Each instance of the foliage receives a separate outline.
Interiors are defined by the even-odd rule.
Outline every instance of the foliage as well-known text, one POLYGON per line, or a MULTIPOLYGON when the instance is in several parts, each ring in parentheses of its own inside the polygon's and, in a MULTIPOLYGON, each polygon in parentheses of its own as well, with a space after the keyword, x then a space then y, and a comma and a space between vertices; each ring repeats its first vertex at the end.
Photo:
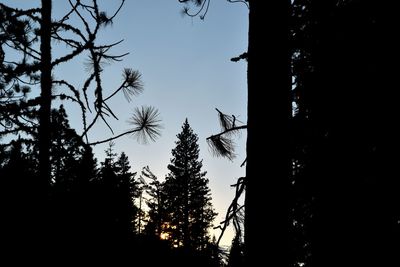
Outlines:
POLYGON ((166 177, 165 183, 163 187, 165 191, 166 201, 166 211, 168 215, 167 230, 174 245, 180 247, 192 248, 202 250, 209 241, 208 230, 216 215, 212 208, 210 190, 208 187, 208 180, 205 176, 206 172, 201 172, 202 162, 199 157, 198 137, 193 131, 186 119, 182 127, 182 132, 177 135, 176 147, 172 151, 172 155, 171 164, 168 165, 169 173, 166 177))
POLYGON ((102 141, 89 142, 88 133, 98 120, 102 120, 114 135, 107 118, 119 119, 110 107, 109 100, 121 91, 127 100, 143 91, 143 84, 140 79, 142 75, 137 71, 126 67, 123 71, 121 84, 106 97, 103 87, 103 73, 107 64, 121 60, 126 54, 113 54, 111 50, 122 41, 109 44, 102 44, 98 42, 98 36, 101 29, 112 24, 115 17, 121 10, 124 0, 113 14, 109 15, 100 8, 97 0, 87 1, 68 1, 69 8, 62 17, 56 18, 52 16, 52 1, 42 1, 42 7, 23 10, 0 3, 0 60, 0 137, 18 133, 24 133, 38 139, 40 184, 45 195, 51 181, 50 150, 51 104, 55 99, 77 105, 81 112, 82 132, 80 136, 88 144, 94 145, 113 140, 127 134, 139 135, 141 139, 147 139, 147 133, 153 142, 159 134, 158 121, 158 112, 153 108, 145 108, 134 113, 133 120, 141 123, 138 127, 102 141), (86 57, 86 68, 87 76, 81 84, 56 77, 58 68, 80 57, 86 57), (61 55, 57 55, 51 51, 62 45, 61 55))

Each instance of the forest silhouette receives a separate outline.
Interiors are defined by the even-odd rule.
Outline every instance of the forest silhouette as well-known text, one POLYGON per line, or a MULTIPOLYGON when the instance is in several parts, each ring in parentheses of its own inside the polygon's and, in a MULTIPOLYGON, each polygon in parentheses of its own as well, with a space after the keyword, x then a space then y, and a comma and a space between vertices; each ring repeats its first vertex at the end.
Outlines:
MULTIPOLYGON (((43 0, 37 8, 22 10, 0 3, 0 189, 2 254, 14 257, 15 262, 26 260, 86 262, 92 265, 110 260, 117 266, 127 262, 135 266, 290 266, 296 267, 363 266, 398 266, 400 211, 399 181, 397 176, 399 143, 398 138, 398 100, 396 96, 398 49, 396 10, 389 1, 367 0, 324 0, 262 1, 250 0, 227 2, 241 2, 249 11, 249 48, 240 55, 232 55, 233 64, 248 64, 248 123, 239 122, 234 115, 226 115, 217 108, 222 130, 206 139, 215 155, 233 159, 235 134, 247 130, 246 176, 239 178, 235 185, 237 194, 228 208, 222 229, 232 222, 236 233, 227 252, 219 247, 219 240, 209 235, 215 217, 208 180, 199 155, 198 138, 186 119, 177 138, 166 178, 163 182, 145 165, 140 173, 132 172, 129 160, 125 153, 116 154, 112 146, 121 136, 132 134, 140 141, 156 140, 161 130, 158 110, 153 107, 137 107, 130 121, 132 129, 101 140, 89 140, 88 134, 100 120, 112 131, 108 121, 116 117, 108 101, 117 94, 123 94, 127 101, 144 90, 139 71, 127 68, 122 73, 122 83, 109 95, 103 95, 102 67, 104 63, 122 60, 125 55, 113 55, 110 50, 120 42, 98 45, 96 37, 102 28, 112 24, 123 4, 110 16, 101 9, 101 1, 70 1, 71 7, 59 21, 52 20, 52 0, 43 0), (52 76, 55 67, 83 54, 89 54, 87 79, 80 87, 62 78, 58 80, 52 76), (53 101, 72 102, 81 112, 83 133, 79 133, 69 125, 68 115, 63 105, 51 109, 53 101), (91 148, 99 143, 109 143, 104 161, 98 163, 91 148), (55 41, 65 44, 65 55, 52 59, 52 46, 55 41), (70 24, 71 16, 77 17, 80 25, 70 24), (242 207, 237 200, 243 193, 246 200, 242 207), (52 91, 53 86, 63 87, 61 92, 52 91)), ((194 18, 206 19, 211 0, 177 0, 184 5, 183 13, 194 18), (197 8, 193 14, 188 6, 197 8)))

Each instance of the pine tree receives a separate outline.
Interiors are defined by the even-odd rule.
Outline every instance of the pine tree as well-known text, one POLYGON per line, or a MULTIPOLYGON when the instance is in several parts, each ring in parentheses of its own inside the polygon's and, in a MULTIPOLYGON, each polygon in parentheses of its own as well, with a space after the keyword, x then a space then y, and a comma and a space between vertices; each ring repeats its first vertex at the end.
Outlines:
POLYGON ((102 164, 98 181, 100 197, 100 206, 102 206, 102 211, 100 215, 102 221, 104 233, 108 238, 115 239, 124 239, 130 237, 135 231, 134 223, 138 210, 134 203, 134 197, 138 195, 136 182, 134 180, 136 173, 131 173, 128 158, 124 152, 116 159, 117 154, 113 150, 114 143, 110 142, 109 146, 106 151, 106 156, 105 161, 100 164, 102 164))
POLYGON ((168 223, 168 229, 171 239, 175 246, 190 248, 201 250, 209 241, 209 237, 207 232, 216 214, 213 210, 211 202, 210 190, 208 186, 208 180, 206 177, 206 172, 201 172, 202 164, 202 160, 199 160, 199 147, 197 143, 198 137, 193 131, 186 119, 182 127, 182 132, 177 135, 176 147, 172 151, 172 155, 171 164, 168 165, 169 173, 166 178, 164 186, 166 197, 166 208, 170 217, 168 223))
POLYGON ((118 205, 117 206, 118 214, 118 218, 119 228, 126 232, 127 235, 134 233, 137 228, 133 226, 138 213, 138 209, 134 203, 134 198, 137 198, 139 193, 138 188, 137 182, 135 180, 136 172, 134 173, 130 172, 131 167, 128 158, 123 151, 115 164, 117 177, 117 192, 116 196, 118 205))
POLYGON ((141 178, 144 185, 143 188, 149 197, 145 202, 148 208, 148 220, 144 230, 146 235, 155 236, 159 239, 166 239, 166 236, 161 236, 162 232, 163 224, 165 221, 166 216, 165 211, 165 195, 163 189, 163 185, 154 174, 153 174, 148 166, 147 166, 142 169, 142 174, 141 178), (147 184, 144 178, 152 180, 147 184))
MULTIPOLYGON (((90 146, 85 144, 75 130, 70 127, 68 117, 62 104, 59 109, 52 109, 50 140, 50 151, 51 183, 48 214, 48 231, 52 233, 48 240, 54 245, 52 249, 57 248, 57 253, 65 253, 66 249, 66 244, 70 243, 74 244, 75 251, 82 250, 87 242, 91 242, 94 235, 91 229, 97 223, 93 216, 93 212, 98 204, 97 198, 92 194, 94 185, 94 181, 97 174, 97 166, 90 146)), ((38 151, 38 143, 36 139, 34 151, 38 151)), ((37 152, 32 154, 38 159, 37 152)))
POLYGON ((96 215, 96 211, 99 207, 98 199, 96 193, 96 179, 98 175, 97 161, 94 157, 91 147, 87 146, 75 167, 76 176, 76 181, 73 182, 75 191, 74 203, 76 208, 76 217, 78 221, 78 228, 77 234, 81 235, 81 240, 90 242, 94 242, 92 238, 99 234, 96 227, 98 223, 96 215))
POLYGON ((1 243, 7 244, 8 249, 12 250, 21 245, 27 236, 31 236, 29 225, 31 220, 35 215, 29 207, 30 201, 35 192, 32 192, 33 182, 37 173, 35 169, 34 163, 28 149, 24 146, 20 140, 11 141, 10 147, 6 148, 2 147, 0 154, 0 206, 2 219, 0 225, 0 233, 2 237, 1 243))
POLYGON ((229 254, 228 263, 227 267, 238 267, 245 266, 244 263, 244 250, 243 246, 244 246, 240 236, 238 235, 236 235, 232 241, 232 243, 229 254))
POLYGON ((134 128, 116 136, 108 123, 107 117, 117 118, 108 103, 117 93, 123 93, 129 102, 133 96, 143 92, 143 85, 141 81, 141 74, 137 71, 126 67, 122 74, 123 78, 122 83, 108 96, 104 94, 102 81, 103 63, 119 61, 127 54, 115 55, 109 50, 121 42, 98 45, 98 34, 102 28, 112 24, 114 18, 119 12, 124 4, 123 0, 117 10, 109 16, 101 10, 97 0, 89 1, 85 3, 78 1, 69 1, 70 7, 65 12, 65 16, 58 17, 53 14, 52 6, 57 1, 47 0, 42 0, 40 8, 20 9, 0 3, 0 136, 21 132, 31 135, 38 140, 39 189, 38 196, 43 201, 51 186, 51 161, 50 157, 51 108, 53 100, 70 101, 78 106, 81 113, 83 130, 81 136, 87 144, 94 145, 112 140, 127 134, 132 134, 142 140, 153 140, 159 135, 158 112, 154 108, 148 107, 137 109, 130 121, 134 128), (63 79, 57 80, 54 76, 59 66, 84 55, 90 55, 87 64, 88 76, 78 85, 63 79), (114 136, 107 139, 95 142, 89 142, 88 133, 100 119, 108 126, 114 136), (61 44, 63 45, 63 55, 55 56, 52 52, 61 44), (89 103, 89 91, 93 92, 93 102, 89 103), (30 94, 31 88, 38 91, 34 94, 30 94), (59 87, 59 94, 54 90, 55 86, 59 87), (32 118, 33 112, 38 117, 32 118))
POLYGON ((100 216, 103 229, 103 233, 108 239, 115 235, 115 226, 116 220, 114 208, 116 205, 115 197, 117 189, 117 177, 115 167, 115 157, 118 155, 113 151, 114 143, 110 142, 107 149, 105 150, 106 156, 105 160, 101 164, 98 183, 99 187, 99 192, 100 196, 99 203, 101 207, 101 212, 100 216))
POLYGON ((52 181, 58 186, 64 183, 71 185, 78 181, 76 169, 85 151, 90 148, 86 145, 85 145, 80 136, 76 132, 75 130, 70 127, 68 117, 63 105, 61 105, 59 109, 52 109, 50 140, 50 161, 52 181))

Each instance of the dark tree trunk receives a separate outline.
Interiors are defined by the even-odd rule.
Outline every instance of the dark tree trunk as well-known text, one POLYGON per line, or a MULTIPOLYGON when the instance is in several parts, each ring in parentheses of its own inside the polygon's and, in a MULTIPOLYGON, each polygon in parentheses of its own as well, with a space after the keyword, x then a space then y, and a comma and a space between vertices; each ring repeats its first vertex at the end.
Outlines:
POLYGON ((157 221, 157 235, 158 239, 161 239, 162 225, 161 203, 160 190, 157 188, 157 221))
POLYGON ((37 189, 38 203, 36 203, 35 216, 36 229, 33 240, 41 237, 44 250, 48 248, 48 244, 53 243, 48 238, 51 236, 47 234, 52 231, 48 228, 51 224, 50 219, 48 198, 50 191, 51 168, 50 163, 50 138, 51 102, 52 79, 51 54, 51 18, 52 0, 42 0, 42 4, 41 39, 41 44, 40 48, 41 56, 41 92, 40 99, 39 122, 39 180, 36 189, 37 189))
POLYGON ((189 248, 190 244, 189 234, 190 236, 189 229, 189 191, 188 187, 189 181, 189 175, 187 175, 185 179, 184 198, 184 214, 183 235, 183 247, 188 248, 189 248))
POLYGON ((287 241, 287 208, 286 187, 289 171, 288 140, 283 137, 287 136, 288 123, 291 113, 289 95, 290 91, 289 56, 287 43, 288 37, 287 21, 289 12, 290 1, 272 1, 262 4, 267 1, 249 0, 250 7, 249 20, 248 75, 248 96, 247 149, 245 213, 245 250, 246 266, 287 266, 286 257, 283 257, 287 241))
POLYGON ((39 123, 39 167, 40 187, 44 192, 46 194, 50 185, 50 121, 52 80, 51 51, 51 18, 52 0, 42 0, 42 11, 41 34, 41 44, 40 48, 41 54, 41 91, 40 100, 39 123))

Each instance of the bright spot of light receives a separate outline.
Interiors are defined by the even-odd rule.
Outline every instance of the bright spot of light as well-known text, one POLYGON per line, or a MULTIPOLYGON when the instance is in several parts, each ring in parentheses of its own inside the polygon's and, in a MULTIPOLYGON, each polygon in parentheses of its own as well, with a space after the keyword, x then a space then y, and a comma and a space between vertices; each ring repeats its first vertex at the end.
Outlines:
POLYGON ((164 232, 160 234, 160 239, 164 240, 168 240, 170 236, 169 235, 169 234, 164 232))

